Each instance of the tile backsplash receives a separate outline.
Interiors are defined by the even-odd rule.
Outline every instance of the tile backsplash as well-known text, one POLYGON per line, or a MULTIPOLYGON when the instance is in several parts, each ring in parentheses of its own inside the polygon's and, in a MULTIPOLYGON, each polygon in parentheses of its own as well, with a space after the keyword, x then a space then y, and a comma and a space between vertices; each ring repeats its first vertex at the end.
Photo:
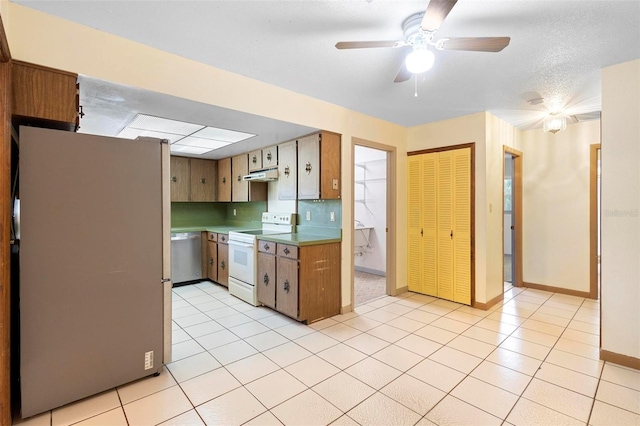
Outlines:
POLYGON ((342 200, 298 200, 298 218, 297 222, 298 226, 303 227, 309 226, 327 228, 340 229, 342 225, 342 200), (333 212, 334 221, 330 220, 333 212), (306 219, 310 216, 310 220, 306 219))
POLYGON ((262 212, 266 211, 267 202, 245 202, 231 203, 213 202, 209 203, 183 202, 171 202, 171 227, 177 227, 209 226, 223 224, 229 222, 241 222, 245 224, 253 222, 260 224, 262 212))

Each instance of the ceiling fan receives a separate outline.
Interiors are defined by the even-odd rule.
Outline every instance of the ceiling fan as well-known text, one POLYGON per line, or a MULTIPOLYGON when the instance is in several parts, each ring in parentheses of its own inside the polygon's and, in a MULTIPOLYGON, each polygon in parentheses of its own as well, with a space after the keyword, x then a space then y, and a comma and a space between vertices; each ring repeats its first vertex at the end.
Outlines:
POLYGON ((483 37, 443 38, 435 41, 434 35, 458 0, 430 0, 426 11, 412 15, 403 22, 403 30, 404 40, 362 41, 353 41, 339 42, 334 46, 338 49, 373 48, 400 48, 409 46, 413 49, 406 57, 394 80, 396 83, 408 80, 412 74, 417 74, 427 71, 433 65, 434 57, 433 53, 427 46, 432 46, 439 50, 449 50, 499 52, 509 45, 510 37, 483 37))

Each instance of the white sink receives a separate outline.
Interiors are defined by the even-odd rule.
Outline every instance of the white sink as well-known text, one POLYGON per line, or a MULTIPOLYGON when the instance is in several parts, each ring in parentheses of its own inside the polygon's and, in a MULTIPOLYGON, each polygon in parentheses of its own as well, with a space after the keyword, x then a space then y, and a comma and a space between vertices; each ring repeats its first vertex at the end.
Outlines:
POLYGON ((370 227, 356 227, 354 230, 354 247, 365 247, 369 246, 370 231, 374 228, 370 227))

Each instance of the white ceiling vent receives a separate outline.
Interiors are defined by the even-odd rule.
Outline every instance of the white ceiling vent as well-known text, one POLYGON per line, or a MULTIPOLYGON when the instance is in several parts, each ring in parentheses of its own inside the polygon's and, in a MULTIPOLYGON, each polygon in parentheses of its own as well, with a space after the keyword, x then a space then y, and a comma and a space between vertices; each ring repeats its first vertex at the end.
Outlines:
POLYGON ((571 115, 571 117, 574 121, 578 123, 583 122, 595 120, 597 120, 601 118, 601 112, 599 111, 595 111, 591 112, 585 113, 571 115))

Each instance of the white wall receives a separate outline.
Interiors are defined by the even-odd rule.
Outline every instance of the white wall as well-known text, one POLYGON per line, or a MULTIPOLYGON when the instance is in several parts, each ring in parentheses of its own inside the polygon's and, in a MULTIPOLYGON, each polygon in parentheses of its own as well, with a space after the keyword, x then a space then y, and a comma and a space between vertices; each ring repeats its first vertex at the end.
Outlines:
POLYGON ((602 234, 601 317, 601 349, 640 359, 640 129, 640 59, 602 69, 602 211, 601 230, 602 234))
POLYGON ((359 221, 367 227, 374 226, 369 235, 370 248, 356 248, 356 253, 362 253, 355 256, 355 267, 366 272, 372 272, 381 275, 386 275, 386 234, 387 220, 386 216, 387 200, 386 194, 387 184, 387 173, 386 152, 379 150, 361 146, 355 146, 354 193, 355 204, 354 219, 359 221), (364 184, 356 183, 364 180, 364 184), (358 202, 363 199, 367 202, 358 202))
POLYGON ((568 125, 566 130, 553 134, 537 129, 522 132, 521 146, 523 155, 523 282, 557 287, 584 292, 590 292, 589 271, 589 213, 590 145, 600 143, 600 122, 595 120, 587 122, 568 125))

